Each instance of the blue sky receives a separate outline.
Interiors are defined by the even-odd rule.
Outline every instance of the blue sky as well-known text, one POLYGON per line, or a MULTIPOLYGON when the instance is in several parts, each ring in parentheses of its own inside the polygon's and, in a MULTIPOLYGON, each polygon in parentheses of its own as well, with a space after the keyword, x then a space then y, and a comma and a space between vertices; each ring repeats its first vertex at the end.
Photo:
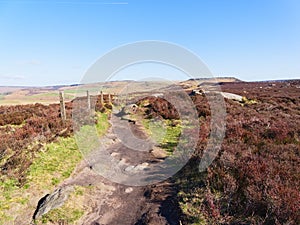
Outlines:
POLYGON ((243 80, 263 80, 300 78, 300 1, 294 0, 174 0, 109 0, 103 1, 59 0, 47 1, 43 0, 5 1, 0 1, 0 85, 24 85, 29 86, 79 83, 85 72, 98 58, 115 47, 136 41, 149 40, 160 40, 175 43, 187 48, 197 54, 216 76, 234 76, 243 80))

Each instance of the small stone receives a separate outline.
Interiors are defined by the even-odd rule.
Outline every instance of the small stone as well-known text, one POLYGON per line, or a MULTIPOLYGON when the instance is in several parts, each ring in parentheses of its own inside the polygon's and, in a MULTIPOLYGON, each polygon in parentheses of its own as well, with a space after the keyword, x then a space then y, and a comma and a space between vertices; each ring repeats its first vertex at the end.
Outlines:
POLYGON ((154 157, 158 159, 163 159, 167 158, 167 155, 165 151, 160 148, 156 147, 153 147, 152 151, 151 152, 154 157))
POLYGON ((114 152, 112 153, 111 154, 112 157, 116 157, 116 156, 120 155, 120 153, 114 152))
POLYGON ((135 170, 146 170, 144 169, 148 168, 149 164, 147 163, 143 163, 138 165, 135 167, 135 170))
POLYGON ((134 189, 130 187, 125 189, 125 193, 131 193, 133 190, 134 189))
POLYGON ((129 166, 125 168, 125 171, 128 172, 132 171, 135 167, 133 166, 129 166))

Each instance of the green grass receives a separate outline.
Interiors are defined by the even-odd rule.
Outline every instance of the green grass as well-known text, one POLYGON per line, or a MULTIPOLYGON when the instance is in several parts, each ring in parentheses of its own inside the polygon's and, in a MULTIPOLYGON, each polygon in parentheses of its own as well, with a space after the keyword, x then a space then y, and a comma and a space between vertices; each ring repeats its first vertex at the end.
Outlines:
POLYGON ((87 125, 82 126, 79 131, 75 134, 76 141, 79 148, 83 155, 87 156, 86 155, 98 147, 100 143, 99 140, 99 136, 100 136, 104 135, 107 131, 110 125, 108 121, 108 117, 107 114, 103 113, 98 113, 96 114, 98 123, 95 126, 87 125))
MULTIPOLYGON (((178 144, 181 133, 184 126, 184 125, 181 120, 166 120, 160 119, 162 120, 156 119, 142 119, 142 123, 152 140, 153 140, 162 148, 169 154, 172 154, 178 144)), ((149 104, 149 100, 144 100, 141 104, 142 107, 146 106, 149 104)))
MULTIPOLYGON (((14 217, 27 211, 28 209, 28 200, 37 195, 41 197, 46 193, 51 193, 57 185, 70 176, 78 163, 83 159, 82 155, 78 148, 75 136, 64 138, 60 138, 55 142, 46 144, 42 150, 36 153, 36 157, 26 173, 26 182, 22 187, 17 180, 9 179, 4 176, 0 176, 0 225, 5 224, 9 221, 13 221, 14 217)), ((41 222, 52 221, 57 222, 64 221, 71 225, 83 215, 84 211, 78 203, 77 205, 78 196, 85 191, 84 189, 76 188, 74 193, 70 197, 70 198, 63 207, 54 210, 50 212, 43 217, 41 222)), ((99 136, 104 134, 109 127, 106 114, 100 113, 97 115, 98 123, 94 128, 99 136)), ((83 128, 88 130, 91 128, 83 128)), ((34 207, 30 209, 34 211, 34 207)))
POLYGON ((39 152, 36 159, 29 168, 27 172, 27 181, 24 186, 20 186, 17 180, 3 178, 4 181, 0 182, 0 206, 0 224, 4 224, 9 220, 13 219, 12 213, 21 208, 26 211, 26 203, 30 197, 30 195, 36 195, 34 194, 42 195, 45 191, 49 193, 54 190, 57 185, 65 179, 69 177, 76 166, 81 160, 82 156, 76 145, 75 137, 69 137, 67 138, 61 138, 56 142, 47 144, 43 151, 39 152))
POLYGON ((1 126, 0 127, 1 128, 8 128, 6 127, 12 128, 12 132, 16 131, 13 129, 18 128, 22 128, 25 124, 26 126, 26 121, 23 121, 21 124, 17 125, 12 124, 8 124, 1 126))
MULTIPOLYGON (((204 225, 209 224, 207 220, 206 219, 205 215, 203 215, 201 205, 203 204, 204 200, 204 194, 200 193, 192 193, 192 194, 184 192, 185 191, 180 191, 178 194, 179 200, 180 198, 179 205, 182 211, 189 219, 189 224, 198 225, 204 225)), ((195 192, 199 191, 197 190, 197 188, 195 192)))
POLYGON ((110 125, 108 121, 108 115, 104 113, 97 113, 97 121, 98 121, 96 125, 96 129, 98 133, 99 137, 100 136, 104 135, 107 131, 110 125))
MULTIPOLYGON (((98 94, 100 92, 100 88, 79 88, 77 89, 70 89, 64 90, 65 95, 66 94, 69 94, 73 96, 76 95, 86 95, 86 91, 88 90, 91 95, 98 94)), ((101 90, 104 91, 105 93, 105 90, 101 90)))
POLYGON ((3 98, 5 99, 0 99, 0 105, 13 105, 22 104, 23 102, 23 100, 15 100, 9 99, 3 98))
POLYGON ((144 119, 142 122, 143 125, 146 129, 148 133, 155 142, 168 153, 171 154, 174 150, 174 149, 178 144, 179 139, 182 129, 181 123, 178 119, 178 121, 170 120, 159 120, 155 121, 155 120, 144 119))
POLYGON ((49 190, 53 189, 56 185, 71 175, 72 172, 77 164, 82 158, 81 154, 77 147, 75 137, 69 137, 67 138, 59 138, 58 142, 51 143, 46 145, 45 151, 40 152, 37 158, 30 167, 27 176, 28 184, 33 183, 41 189, 43 190, 47 189, 49 190))
MULTIPOLYGON (((54 91, 56 92, 41 93, 30 95, 29 95, 25 97, 26 99, 37 100, 44 98, 51 98, 59 100, 58 99, 58 92, 54 91)), ((66 94, 65 92, 64 96, 66 100, 70 100, 74 98, 74 96, 72 95, 66 94)))
POLYGON ((13 220, 13 216, 8 213, 5 213, 10 210, 11 210, 11 208, 17 205, 22 207, 26 207, 26 202, 27 204, 29 200, 28 197, 24 196, 24 193, 22 189, 20 192, 20 188, 18 186, 18 181, 14 179, 8 179, 4 180, 1 180, 0 183, 0 224, 4 224, 8 222, 13 220))
POLYGON ((247 99, 247 98, 243 96, 242 99, 242 106, 247 105, 257 104, 258 102, 258 101, 251 99, 247 99))
POLYGON ((49 222, 57 222, 70 224, 70 223, 72 224, 81 218, 84 213, 84 211, 83 210, 75 209, 67 207, 62 207, 64 208, 55 209, 45 215, 40 219, 43 224, 45 224, 49 222))

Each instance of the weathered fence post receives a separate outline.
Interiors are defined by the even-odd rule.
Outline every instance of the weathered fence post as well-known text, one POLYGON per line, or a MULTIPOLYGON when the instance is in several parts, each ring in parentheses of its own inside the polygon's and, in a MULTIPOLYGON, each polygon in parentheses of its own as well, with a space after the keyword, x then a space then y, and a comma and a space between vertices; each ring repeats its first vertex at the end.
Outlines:
POLYGON ((117 97, 116 93, 113 93, 113 96, 112 101, 114 105, 120 105, 120 103, 118 99, 118 95, 117 97))
POLYGON ((66 120, 66 116, 65 105, 64 96, 64 92, 62 91, 59 92, 60 104, 60 110, 62 121, 65 122, 66 120))
POLYGON ((87 107, 89 111, 91 108, 91 101, 89 92, 87 89, 87 107))
POLYGON ((111 104, 112 104, 111 94, 108 94, 108 103, 111 104))
POLYGON ((100 102, 102 106, 104 103, 103 92, 101 90, 100 95, 101 95, 100 102))

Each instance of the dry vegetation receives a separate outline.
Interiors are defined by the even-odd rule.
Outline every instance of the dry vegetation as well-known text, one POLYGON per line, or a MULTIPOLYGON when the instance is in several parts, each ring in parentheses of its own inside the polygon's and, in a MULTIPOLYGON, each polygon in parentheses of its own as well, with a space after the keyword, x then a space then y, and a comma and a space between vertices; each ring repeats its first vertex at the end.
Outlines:
MULTIPOLYGON (((227 114, 226 123, 226 135, 220 152, 217 158, 205 173, 199 173, 198 168, 203 151, 205 149, 210 128, 210 109, 205 97, 198 95, 192 97, 198 111, 201 129, 197 150, 187 166, 177 174, 174 180, 177 184, 175 197, 181 208, 183 224, 300 224, 300 191, 299 167, 300 139, 300 81, 291 81, 290 82, 260 83, 246 83, 242 82, 232 83, 226 83, 221 86, 224 91, 240 94, 254 100, 242 104, 226 99, 227 114)), ((169 119, 178 119, 175 111, 166 101, 153 98, 149 98, 150 109, 149 114, 153 116, 159 116, 169 119)))
MULTIPOLYGON (((72 102, 66 104, 67 121, 63 122, 60 116, 60 108, 59 104, 44 105, 40 104, 9 106, 0 106, 0 175, 0 224, 10 223, 17 216, 26 214, 26 205, 30 214, 31 207, 35 207, 36 202, 31 203, 29 208, 29 202, 40 195, 45 191, 49 191, 66 178, 70 176, 75 167, 82 158, 81 154, 77 147, 75 139, 73 135, 72 116, 72 102), (15 210, 19 210, 17 215, 15 210)), ((105 108, 100 103, 100 98, 93 98, 93 102, 96 106, 96 110, 104 112, 105 108)), ((88 115, 87 119, 94 123, 102 119, 107 121, 107 117, 100 118, 88 115)), ((82 99, 85 104, 87 99, 82 99)), ((107 95, 103 100, 107 101, 107 95)), ((33 215, 26 215, 26 217, 30 217, 33 215)))
MULTIPOLYGON (((187 165, 169 181, 174 183, 172 199, 166 203, 179 206, 175 212, 177 220, 175 224, 204 224, 286 224, 293 225, 300 224, 300 176, 300 81, 286 81, 284 82, 261 82, 253 83, 237 82, 220 84, 223 91, 239 94, 256 101, 244 101, 242 104, 231 100, 226 100, 227 115, 226 120, 226 132, 221 151, 207 171, 200 173, 198 169, 199 163, 206 145, 210 129, 211 113, 205 96, 197 95, 191 97, 197 109, 201 130, 196 151, 187 165)), ((52 142, 59 137, 68 137, 72 134, 71 115, 72 103, 67 103, 67 122, 62 124, 60 117, 59 105, 55 104, 47 106, 39 104, 20 106, 0 106, 0 162, 1 172, 0 180, 3 190, 26 185, 28 168, 33 165, 37 154, 46 143, 52 142)), ((147 100, 147 118, 160 117, 168 120, 178 121, 178 114, 171 104, 159 98, 152 97, 143 100, 147 100)), ((99 105, 99 99, 94 99, 97 110, 102 111, 103 107, 99 105)), ((156 190, 154 185, 152 192, 156 190)))

